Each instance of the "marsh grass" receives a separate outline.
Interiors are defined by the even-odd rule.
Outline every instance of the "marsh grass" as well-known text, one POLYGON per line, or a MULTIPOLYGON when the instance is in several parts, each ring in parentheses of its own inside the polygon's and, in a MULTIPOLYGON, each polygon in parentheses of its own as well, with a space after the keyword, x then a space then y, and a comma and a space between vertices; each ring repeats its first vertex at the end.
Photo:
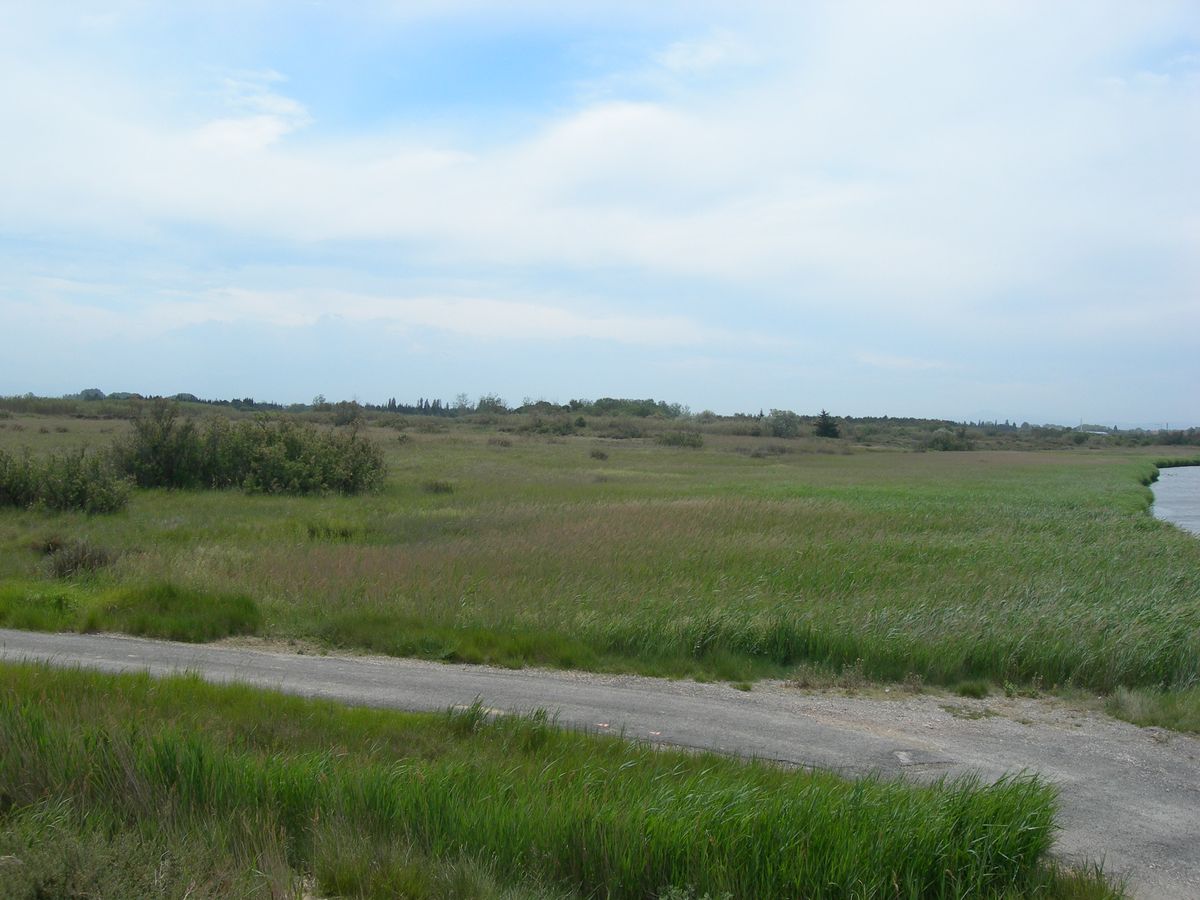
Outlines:
MULTIPOLYGON (((29 543, 50 531, 110 549, 121 560, 103 573, 97 591, 144 583, 169 583, 209 594, 246 594, 262 609, 264 634, 403 655, 514 665, 531 664, 742 680, 789 675, 804 665, 838 674, 857 663, 862 679, 954 685, 968 681, 1113 690, 1119 686, 1185 688, 1200 675, 1200 542, 1147 514, 1155 451, 909 453, 890 450, 818 452, 822 442, 708 433, 702 449, 664 447, 644 438, 626 440, 598 474, 591 437, 520 438, 498 453, 489 427, 439 422, 439 433, 417 433, 401 448, 384 428, 365 432, 388 453, 389 478, 377 495, 290 497, 223 492, 137 491, 122 516, 97 518, 32 510, 0 512, 0 576, 30 584, 43 575, 29 543), (756 456, 745 449, 786 446, 796 452, 756 456)), ((41 453, 77 435, 36 435, 41 453)))
MULTIPOLYGON (((280 897, 307 881, 318 895, 451 897, 448 887, 458 883, 469 897, 507 889, 612 897, 695 896, 773 897, 818 896, 981 897, 1024 896, 1058 878, 1063 884, 1044 896, 1082 896, 1062 886, 1089 886, 1090 896, 1110 896, 1100 876, 1064 874, 1045 863, 1053 832, 1054 790, 1035 778, 1015 777, 989 785, 967 780, 922 786, 871 779, 851 783, 825 773, 789 771, 707 755, 668 751, 558 729, 546 715, 488 717, 479 706, 440 716, 346 709, 245 688, 211 686, 193 678, 166 679, 55 671, 41 666, 2 666, 0 675, 0 841, 30 847, 52 819, 63 838, 46 847, 36 869, 63 868, 61 848, 82 844, 80 856, 114 860, 122 842, 149 835, 154 852, 174 861, 193 849, 185 870, 210 883, 245 883, 280 897)), ((151 880, 148 853, 117 863, 122 878, 151 880)))
POLYGON ((108 567, 115 561, 116 555, 107 549, 84 540, 66 542, 47 550, 44 564, 47 571, 55 578, 68 578, 92 575, 108 567))
POLYGON ((48 585, 35 582, 11 582, 0 586, 0 626, 49 631, 118 631, 135 635, 189 642, 205 642, 232 635, 256 633, 262 628, 263 614, 253 599, 243 594, 208 593, 168 583, 125 585, 69 584, 48 585))

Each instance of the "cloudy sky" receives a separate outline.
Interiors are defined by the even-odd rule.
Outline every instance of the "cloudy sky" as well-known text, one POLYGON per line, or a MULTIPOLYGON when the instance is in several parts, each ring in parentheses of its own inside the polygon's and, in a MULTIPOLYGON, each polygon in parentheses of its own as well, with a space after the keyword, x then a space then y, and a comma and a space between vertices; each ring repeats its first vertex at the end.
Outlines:
POLYGON ((1200 425, 1200 5, 1187 2, 644 3, 478 2, 29 2, 0 0, 0 393, 60 394, 85 388, 306 401, 316 394, 369 401, 497 393, 508 400, 646 395, 724 412, 770 409, 1071 423, 1200 425))

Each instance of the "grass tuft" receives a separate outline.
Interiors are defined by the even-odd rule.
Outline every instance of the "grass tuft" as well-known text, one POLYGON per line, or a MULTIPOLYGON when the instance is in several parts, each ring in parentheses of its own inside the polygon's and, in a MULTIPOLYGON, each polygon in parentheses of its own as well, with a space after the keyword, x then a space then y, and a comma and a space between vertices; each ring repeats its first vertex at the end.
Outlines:
POLYGON ((123 589, 114 597, 92 608, 82 623, 83 631, 112 630, 135 635, 189 642, 205 642, 232 635, 257 633, 262 624, 262 615, 253 599, 243 594, 208 594, 166 583, 123 589))

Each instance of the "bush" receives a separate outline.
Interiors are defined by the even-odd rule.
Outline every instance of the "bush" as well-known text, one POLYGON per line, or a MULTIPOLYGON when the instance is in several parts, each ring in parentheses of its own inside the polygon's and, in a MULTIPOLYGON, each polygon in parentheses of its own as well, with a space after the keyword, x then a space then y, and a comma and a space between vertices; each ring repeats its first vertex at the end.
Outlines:
POLYGON ((801 417, 793 411, 772 409, 769 416, 763 421, 762 425, 771 436, 783 438, 794 438, 800 434, 801 424, 801 417))
POLYGON ((272 419, 265 416, 235 423, 214 417, 201 428, 193 421, 180 421, 177 407, 161 403, 134 421, 131 437, 114 445, 114 455, 120 468, 143 487, 190 488, 240 487, 249 492, 302 494, 333 492, 352 494, 378 488, 386 473, 381 450, 354 427, 331 432, 288 419, 272 419))
POLYGON ((946 428, 938 428, 926 438, 923 445, 926 449, 938 451, 968 451, 973 449, 974 443, 969 437, 965 428, 959 428, 955 433, 946 428))
POLYGON ((655 439, 657 443, 664 446, 693 448, 697 449, 703 447, 703 436, 697 431, 673 431, 660 434, 655 439))
POLYGON ((115 471, 108 457, 88 453, 85 449, 37 459, 28 453, 19 458, 0 450, 0 505, 24 508, 38 507, 56 511, 78 510, 88 513, 103 513, 116 511, 124 507, 128 499, 129 483, 115 471))

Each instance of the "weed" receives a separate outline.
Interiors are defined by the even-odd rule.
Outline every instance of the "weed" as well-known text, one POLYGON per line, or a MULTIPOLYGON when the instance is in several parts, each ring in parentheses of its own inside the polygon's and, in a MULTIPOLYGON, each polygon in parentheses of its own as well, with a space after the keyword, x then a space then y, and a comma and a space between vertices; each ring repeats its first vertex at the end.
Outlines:
POLYGON ((605 450, 598 448, 591 449, 589 454, 592 459, 600 461, 604 461, 608 459, 608 454, 605 450))
POLYGON ((362 526, 344 521, 329 520, 327 521, 310 521, 305 524, 304 530, 308 540, 321 541, 347 541, 362 537, 364 530, 362 526))
POLYGON ((980 699, 985 698, 989 695, 990 691, 989 685, 985 681, 979 680, 961 682, 956 688, 956 692, 959 696, 980 699))
POLYGON ((431 480, 423 483, 422 488, 425 492, 433 494, 449 494, 455 492, 455 487, 454 483, 446 480, 431 480))
POLYGON ((93 574, 109 566, 115 561, 116 555, 106 548, 94 545, 85 540, 76 540, 57 547, 46 555, 45 566, 51 576, 57 578, 66 578, 93 574))

